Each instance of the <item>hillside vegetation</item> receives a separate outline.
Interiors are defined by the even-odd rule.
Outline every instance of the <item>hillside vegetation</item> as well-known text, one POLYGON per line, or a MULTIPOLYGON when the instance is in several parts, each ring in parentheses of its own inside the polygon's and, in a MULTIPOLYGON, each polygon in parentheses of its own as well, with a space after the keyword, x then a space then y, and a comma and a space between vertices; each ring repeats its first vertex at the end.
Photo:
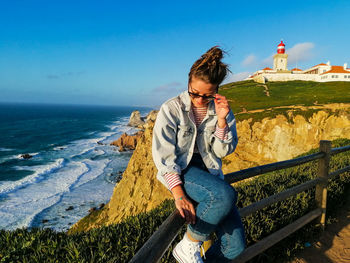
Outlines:
POLYGON ((241 81, 227 84, 220 87, 220 93, 228 98, 230 105, 238 120, 243 120, 248 118, 252 118, 256 121, 260 120, 265 117, 274 117, 279 114, 286 115, 287 111, 292 109, 294 114, 300 114, 308 118, 313 112, 317 111, 317 107, 325 104, 342 103, 350 103, 350 82, 327 82, 323 83, 308 81, 271 82, 264 84, 257 83, 253 81, 241 81), (262 112, 252 112, 250 111, 265 110, 262 112), (293 106, 304 106, 299 109, 293 106))

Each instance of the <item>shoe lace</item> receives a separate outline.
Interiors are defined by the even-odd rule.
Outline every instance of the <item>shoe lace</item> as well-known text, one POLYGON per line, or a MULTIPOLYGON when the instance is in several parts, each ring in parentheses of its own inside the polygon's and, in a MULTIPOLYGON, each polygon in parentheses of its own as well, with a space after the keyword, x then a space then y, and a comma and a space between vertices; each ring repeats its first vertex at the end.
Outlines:
POLYGON ((206 259, 205 252, 205 250, 203 246, 201 246, 202 252, 204 259, 206 259))
POLYGON ((193 252, 194 258, 196 263, 203 263, 203 261, 201 257, 201 253, 200 253, 202 249, 202 253, 205 260, 206 259, 205 255, 205 251, 203 246, 202 248, 202 242, 197 242, 193 244, 193 246, 194 254, 193 252))

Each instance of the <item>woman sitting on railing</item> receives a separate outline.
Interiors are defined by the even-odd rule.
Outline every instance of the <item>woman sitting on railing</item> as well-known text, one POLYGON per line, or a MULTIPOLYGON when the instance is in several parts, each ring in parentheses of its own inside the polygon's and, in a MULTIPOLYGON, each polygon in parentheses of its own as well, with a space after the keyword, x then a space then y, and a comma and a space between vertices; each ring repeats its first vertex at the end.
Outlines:
POLYGON ((208 250, 205 254, 206 262, 227 262, 238 256, 244 250, 245 244, 244 229, 235 204, 237 200, 237 193, 231 185, 224 181, 221 159, 235 150, 238 141, 235 118, 225 97, 218 94, 219 85, 224 79, 229 71, 226 64, 222 63, 223 52, 219 47, 212 47, 193 64, 189 73, 188 90, 164 103, 161 107, 154 127, 152 149, 153 158, 158 170, 157 178, 172 192, 176 207, 181 215, 189 225, 182 241, 178 243, 173 251, 173 256, 181 263, 203 262, 200 253, 201 242, 208 240, 211 233, 215 232, 218 239, 208 250))

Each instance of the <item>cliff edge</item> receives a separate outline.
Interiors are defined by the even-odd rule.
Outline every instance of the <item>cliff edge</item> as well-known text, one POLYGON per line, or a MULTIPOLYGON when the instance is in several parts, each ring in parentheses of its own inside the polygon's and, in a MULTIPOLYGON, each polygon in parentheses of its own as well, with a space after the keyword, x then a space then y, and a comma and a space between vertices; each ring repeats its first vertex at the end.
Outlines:
MULTIPOLYGON (((320 110, 307 119, 299 115, 292 117, 288 120, 285 116, 279 115, 272 119, 266 118, 259 122, 254 122, 250 119, 237 123, 239 142, 234 153, 224 158, 223 163, 223 169, 224 173, 232 172, 258 165, 289 159, 317 147, 320 140, 332 140, 340 138, 350 138, 350 117, 348 112, 336 115, 320 110)), ((164 200, 173 197, 170 193, 156 178, 157 171, 153 163, 151 151, 152 131, 154 122, 150 121, 144 126, 145 130, 139 141, 120 182, 116 186, 110 201, 102 210, 93 212, 78 222, 71 228, 70 232, 85 231, 93 228, 117 223, 129 216, 148 211, 156 207, 164 200)))

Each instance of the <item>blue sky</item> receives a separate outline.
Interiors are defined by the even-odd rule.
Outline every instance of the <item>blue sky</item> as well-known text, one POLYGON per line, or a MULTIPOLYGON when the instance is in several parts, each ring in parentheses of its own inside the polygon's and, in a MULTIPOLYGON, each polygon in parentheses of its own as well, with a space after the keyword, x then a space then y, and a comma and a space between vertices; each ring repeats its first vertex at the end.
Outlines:
POLYGON ((212 46, 219 45, 229 53, 223 61, 228 63, 233 74, 227 77, 226 82, 239 80, 258 69, 272 65, 272 57, 280 40, 284 40, 289 58, 288 68, 298 67, 304 69, 320 63, 330 61, 332 65, 350 64, 350 40, 349 27, 350 1, 206 1, 79 1, 0 0, 0 102, 26 102, 112 105, 158 106, 167 99, 186 89, 188 71, 195 60, 212 46))

